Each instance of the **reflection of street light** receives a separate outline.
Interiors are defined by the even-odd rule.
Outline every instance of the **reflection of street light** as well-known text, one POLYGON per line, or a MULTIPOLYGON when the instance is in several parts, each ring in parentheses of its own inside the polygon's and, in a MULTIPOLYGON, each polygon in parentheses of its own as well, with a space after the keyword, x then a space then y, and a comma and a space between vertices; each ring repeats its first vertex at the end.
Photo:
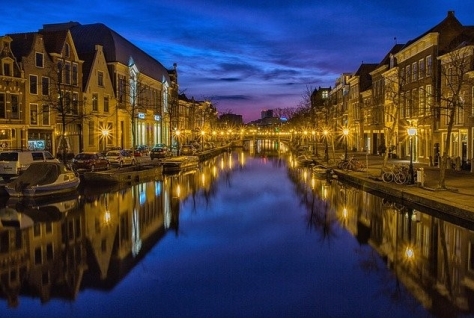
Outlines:
POLYGON ((201 133, 201 142, 203 148, 204 146, 204 139, 205 131, 202 130, 201 133))
POLYGON ((179 147, 180 149, 179 141, 179 137, 181 132, 178 130, 176 130, 175 133, 176 139, 177 153, 178 157, 180 153, 179 147))
POLYGON ((414 177, 413 158, 413 138, 417 133, 417 129, 413 127, 411 127, 407 129, 409 137, 410 143, 410 159, 409 170, 410 180, 410 184, 413 184, 414 182, 414 177))
POLYGON ((328 137, 328 133, 329 133, 327 129, 326 128, 323 132, 325 140, 325 160, 328 164, 329 157, 328 159, 328 140, 327 142, 328 137))
POLYGON ((107 142, 108 140, 109 130, 107 129, 102 129, 102 131, 101 132, 104 143, 104 152, 106 149, 107 142))
POLYGON ((347 156, 348 142, 348 138, 349 130, 348 128, 344 128, 343 130, 343 134, 345 138, 345 159, 347 162, 347 156))

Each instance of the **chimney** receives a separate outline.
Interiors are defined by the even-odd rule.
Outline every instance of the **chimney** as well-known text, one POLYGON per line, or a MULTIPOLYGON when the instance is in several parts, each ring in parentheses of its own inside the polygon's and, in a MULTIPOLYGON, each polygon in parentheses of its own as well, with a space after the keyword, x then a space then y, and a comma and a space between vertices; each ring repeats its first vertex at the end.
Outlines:
POLYGON ((448 16, 453 16, 454 18, 455 14, 455 11, 448 11, 448 16))

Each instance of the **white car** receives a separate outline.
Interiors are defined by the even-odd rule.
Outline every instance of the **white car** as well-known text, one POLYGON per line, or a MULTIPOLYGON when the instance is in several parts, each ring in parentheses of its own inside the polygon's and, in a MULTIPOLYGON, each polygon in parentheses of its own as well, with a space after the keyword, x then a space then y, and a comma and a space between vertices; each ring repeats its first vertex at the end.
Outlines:
POLYGON ((121 167, 128 165, 134 165, 136 164, 136 160, 133 153, 131 151, 123 150, 113 150, 106 153, 106 157, 109 162, 111 165, 115 165, 121 167))

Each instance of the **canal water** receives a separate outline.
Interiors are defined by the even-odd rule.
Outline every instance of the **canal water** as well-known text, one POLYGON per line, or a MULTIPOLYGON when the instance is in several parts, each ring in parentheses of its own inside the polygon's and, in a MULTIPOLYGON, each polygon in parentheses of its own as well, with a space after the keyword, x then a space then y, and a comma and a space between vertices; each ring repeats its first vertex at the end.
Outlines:
POLYGON ((384 198, 321 176, 311 168, 297 166, 291 154, 272 155, 235 151, 222 154, 201 164, 198 169, 174 175, 165 175, 158 180, 125 187, 83 186, 77 195, 30 202, 5 199, 0 212, 3 219, 0 229, 0 316, 5 317, 401 317, 470 316, 474 283, 471 242, 474 238, 471 225, 455 220, 445 220, 441 214, 404 206, 395 199, 384 198), (21 216, 20 221, 8 223, 6 216, 21 216))

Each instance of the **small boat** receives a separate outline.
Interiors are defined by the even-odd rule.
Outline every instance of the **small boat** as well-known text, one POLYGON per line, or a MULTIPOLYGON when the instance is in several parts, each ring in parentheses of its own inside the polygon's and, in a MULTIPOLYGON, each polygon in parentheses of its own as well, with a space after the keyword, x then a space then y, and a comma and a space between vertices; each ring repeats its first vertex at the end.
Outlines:
POLYGON ((296 159, 297 164, 300 166, 308 166, 314 164, 314 161, 310 156, 306 155, 299 155, 296 159))
POLYGON ((30 197, 52 195, 61 194, 71 192, 78 188, 80 181, 79 177, 72 171, 67 169, 62 163, 41 162, 31 164, 25 172, 13 181, 5 185, 5 189, 10 196, 15 197, 30 197))
POLYGON ((311 168, 312 170, 313 175, 318 178, 320 178, 322 179, 327 177, 330 173, 328 168, 322 165, 316 165, 311 168))
POLYGON ((112 169, 104 171, 84 172, 81 174, 84 181, 89 182, 98 182, 110 184, 140 182, 146 180, 155 179, 161 176, 162 170, 162 166, 152 165, 135 165, 135 166, 112 169))
POLYGON ((179 157, 175 157, 167 159, 166 159, 162 162, 163 166, 163 172, 174 172, 189 169, 195 168, 198 166, 199 162, 199 157, 197 156, 177 156, 179 157))

